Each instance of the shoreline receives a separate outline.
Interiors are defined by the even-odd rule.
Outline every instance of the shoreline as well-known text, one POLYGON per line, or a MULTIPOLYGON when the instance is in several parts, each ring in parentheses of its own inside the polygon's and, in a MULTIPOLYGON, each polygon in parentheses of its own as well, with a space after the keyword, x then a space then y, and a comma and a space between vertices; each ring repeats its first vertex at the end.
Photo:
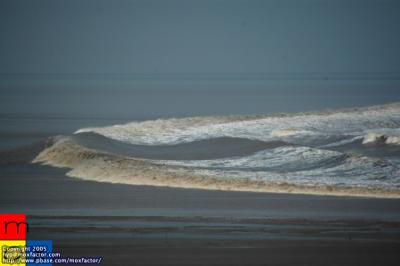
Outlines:
POLYGON ((150 186, 166 188, 174 188, 189 189, 234 192, 246 192, 274 194, 288 194, 299 195, 344 197, 365 198, 390 199, 400 199, 400 190, 391 190, 350 187, 342 187, 342 188, 330 186, 308 186, 289 184, 262 182, 262 184, 254 184, 254 187, 244 188, 240 186, 245 183, 248 187, 247 180, 235 180, 236 184, 233 186, 230 180, 230 184, 226 185, 224 180, 207 176, 208 182, 214 182, 213 186, 205 186, 200 183, 205 178, 202 176, 193 176, 189 177, 192 183, 194 179, 199 179, 199 185, 192 185, 178 184, 170 181, 176 179, 181 179, 181 176, 174 176, 166 177, 166 180, 158 181, 154 179, 135 177, 135 179, 128 183, 119 181, 113 182, 105 180, 96 180, 85 177, 67 173, 67 176, 81 180, 112 184, 116 184, 136 186, 150 186), (169 185, 169 181, 174 184, 169 185), (255 187, 261 185, 263 187, 255 187))
POLYGON ((400 199, 365 198, 246 192, 220 191, 112 184, 81 180, 64 175, 68 170, 33 164, 2 165, 0 178, 4 186, 0 186, 0 211, 7 213, 26 213, 30 229, 27 239, 48 239, 53 241, 53 250, 61 253, 63 257, 73 257, 102 256, 102 265, 249 265, 260 266, 266 263, 273 265, 380 265, 383 258, 386 265, 397 265, 400 255, 400 199))
POLYGON ((29 215, 82 216, 150 216, 203 216, 210 217, 217 216, 243 218, 282 218, 345 219, 400 220, 400 200, 391 198, 306 195, 289 193, 275 193, 190 189, 150 186, 140 186, 121 184, 115 184, 78 179, 66 176, 68 169, 45 166, 37 164, 17 164, 4 166, 0 178, 4 186, 0 186, 0 210, 9 212, 24 211, 29 215))

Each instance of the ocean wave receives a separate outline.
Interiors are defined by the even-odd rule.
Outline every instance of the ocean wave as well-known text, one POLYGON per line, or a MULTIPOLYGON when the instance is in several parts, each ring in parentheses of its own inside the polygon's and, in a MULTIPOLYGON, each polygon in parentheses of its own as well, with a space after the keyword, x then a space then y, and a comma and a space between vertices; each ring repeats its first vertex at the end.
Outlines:
POLYGON ((293 128, 281 128, 283 129, 272 130, 270 134, 271 134, 271 136, 283 137, 299 135, 314 135, 315 133, 316 132, 305 130, 293 128))
POLYGON ((91 181, 141 185, 168 186, 174 187, 245 191, 286 192, 317 194, 390 197, 400 197, 399 174, 398 167, 390 163, 365 157, 341 154, 333 151, 327 151, 302 147, 280 147, 258 153, 248 157, 213 160, 185 161, 159 160, 152 160, 128 157, 92 149, 79 145, 70 137, 61 137, 52 146, 42 151, 33 162, 46 164, 58 167, 70 168, 69 176, 91 181), (295 157, 302 157, 302 163, 308 162, 315 165, 306 169, 298 168, 299 162, 295 157), (289 160, 283 161, 278 159, 278 153, 289 160), (271 163, 271 168, 262 168, 264 163, 271 163), (261 169, 256 168, 261 165, 261 169))
POLYGON ((321 148, 333 148, 347 145, 359 142, 363 139, 363 136, 349 136, 346 138, 344 138, 338 141, 329 143, 330 144, 322 145, 321 148))
POLYGON ((400 129, 378 129, 380 130, 368 132, 364 137, 362 143, 365 144, 369 144, 373 143, 378 144, 399 145, 400 145, 400 129))
POLYGON ((355 133, 378 128, 400 128, 400 103, 386 105, 363 108, 323 112, 298 113, 294 114, 281 114, 266 116, 237 116, 215 117, 203 117, 159 120, 140 122, 133 122, 126 124, 106 127, 88 128, 79 129, 74 133, 93 132, 109 138, 133 144, 152 145, 168 145, 192 142, 198 140, 222 137, 242 138, 263 141, 281 140, 297 144, 327 144, 331 141, 338 141, 338 135, 355 133))
POLYGON ((116 183, 194 188, 251 191, 286 192, 317 194, 392 197, 400 197, 400 150, 397 144, 400 127, 400 103, 387 105, 334 111, 288 114, 281 114, 269 116, 244 116, 202 117, 135 122, 107 127, 80 129, 71 136, 63 136, 53 139, 52 144, 40 152, 33 162, 70 168, 68 175, 87 180, 116 183), (383 140, 383 145, 374 145, 383 140))
POLYGON ((72 136, 72 140, 81 145, 95 150, 131 157, 138 157, 146 159, 184 160, 200 160, 224 158, 235 156, 237 157, 250 155, 262 150, 292 145, 282 141, 276 141, 266 142, 244 138, 221 137, 210 139, 200 140, 187 143, 182 143, 170 145, 143 145, 131 144, 107 138, 101 135, 94 133, 79 133, 72 136))
POLYGON ((239 156, 212 160, 184 160, 152 160, 154 163, 205 169, 236 170, 264 171, 287 172, 316 168, 327 167, 333 162, 340 163, 347 156, 339 152, 327 150, 316 149, 308 147, 283 146, 279 147, 260 151, 252 155, 243 157, 239 156))

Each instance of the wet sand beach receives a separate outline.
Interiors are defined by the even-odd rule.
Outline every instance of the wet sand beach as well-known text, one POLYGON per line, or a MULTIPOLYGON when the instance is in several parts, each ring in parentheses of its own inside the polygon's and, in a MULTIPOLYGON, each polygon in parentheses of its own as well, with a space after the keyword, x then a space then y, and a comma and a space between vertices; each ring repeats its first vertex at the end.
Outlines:
POLYGON ((112 184, 78 180, 64 175, 66 170, 31 164, 2 165, 0 195, 0 208, 2 213, 20 212, 27 213, 30 226, 29 239, 52 239, 55 249, 61 252, 63 256, 103 256, 102 265, 328 265, 380 265, 384 261, 385 265, 396 265, 400 256, 400 203, 398 199, 387 199, 352 197, 315 196, 307 195, 217 191, 112 184))

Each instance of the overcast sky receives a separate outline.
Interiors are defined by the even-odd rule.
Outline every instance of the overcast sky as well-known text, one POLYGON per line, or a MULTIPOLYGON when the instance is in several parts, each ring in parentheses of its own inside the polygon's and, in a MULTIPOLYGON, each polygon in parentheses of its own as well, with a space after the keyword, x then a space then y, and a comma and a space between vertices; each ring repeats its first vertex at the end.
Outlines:
POLYGON ((400 1, 302 0, 256 1, 199 1, 188 0, 178 1, 107 1, 99 0, 31 1, 1 0, 0 5, 0 73, 196 73, 256 73, 373 72, 400 72, 400 1))

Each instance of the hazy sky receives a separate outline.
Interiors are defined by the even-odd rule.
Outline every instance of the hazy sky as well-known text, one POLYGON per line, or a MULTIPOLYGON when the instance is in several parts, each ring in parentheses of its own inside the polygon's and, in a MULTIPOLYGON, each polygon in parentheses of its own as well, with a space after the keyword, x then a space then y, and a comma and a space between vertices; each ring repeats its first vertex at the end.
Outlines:
POLYGON ((175 1, 107 1, 99 0, 31 1, 1 0, 0 5, 0 73, 211 73, 251 73, 376 72, 400 72, 400 1, 303 0, 255 1, 195 1, 191 0, 175 1))

